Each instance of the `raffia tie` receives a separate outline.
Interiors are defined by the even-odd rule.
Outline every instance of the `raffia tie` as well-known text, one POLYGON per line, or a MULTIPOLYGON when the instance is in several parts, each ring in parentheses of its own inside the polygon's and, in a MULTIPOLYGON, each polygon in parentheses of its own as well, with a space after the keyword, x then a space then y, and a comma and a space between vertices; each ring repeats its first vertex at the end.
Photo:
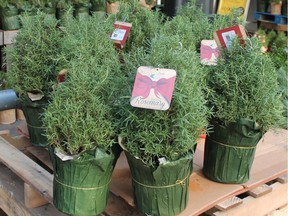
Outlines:
POLYGON ((186 179, 190 176, 190 174, 187 176, 182 180, 178 180, 174 183, 176 184, 167 185, 163 186, 153 186, 144 184, 139 182, 133 178, 132 179, 134 182, 140 185, 145 187, 158 189, 165 188, 173 187, 179 185, 183 188, 184 188, 186 179))
POLYGON ((54 178, 56 182, 62 185, 63 186, 74 189, 79 190, 97 190, 105 187, 110 184, 111 178, 108 183, 104 185, 98 187, 88 188, 75 187, 70 185, 65 184, 61 182, 56 178, 54 178))
POLYGON ((218 144, 223 146, 232 148, 245 149, 254 149, 257 147, 255 146, 251 147, 237 146, 233 146, 227 145, 223 143, 216 141, 208 137, 205 138, 208 139, 218 144))
POLYGON ((44 127, 39 126, 41 127, 38 126, 35 126, 27 123, 28 126, 35 128, 43 129, 44 127))

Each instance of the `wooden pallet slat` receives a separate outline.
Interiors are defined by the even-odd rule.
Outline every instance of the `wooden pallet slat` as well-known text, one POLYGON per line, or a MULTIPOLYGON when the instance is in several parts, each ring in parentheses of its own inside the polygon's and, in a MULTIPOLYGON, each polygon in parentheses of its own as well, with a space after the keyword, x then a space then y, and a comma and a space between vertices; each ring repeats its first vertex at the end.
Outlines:
POLYGON ((276 179, 277 181, 283 184, 288 182, 288 174, 281 176, 276 179))
POLYGON ((2 30, 0 30, 0 46, 3 46, 4 44, 4 31, 2 30))
POLYGON ((215 207, 220 210, 223 211, 225 211, 241 204, 242 204, 243 201, 241 201, 243 200, 235 196, 230 198, 229 198, 222 202, 217 204, 215 207))
POLYGON ((30 146, 28 148, 27 146, 27 151, 37 158, 39 160, 46 166, 51 170, 53 170, 53 168, 51 160, 47 149, 42 147, 30 146))
POLYGON ((10 30, 8 31, 4 31, 3 34, 4 40, 3 38, 4 45, 8 45, 12 44, 19 30, 10 30))
MULTIPOLYGON (((8 168, 4 164, 0 163, 0 207, 8 216, 46 216, 63 216, 66 214, 61 213, 57 210, 55 208, 52 204, 48 204, 40 207, 34 208, 26 208, 24 200, 24 182, 14 173, 8 168)), ((0 213, 1 216, 1 210, 0 213)))
POLYGON ((0 138, 0 149, 1 147, 0 156, 0 161, 4 164, 16 174, 24 181, 28 184, 32 185, 36 190, 38 190, 41 195, 51 203, 53 203, 53 195, 52 197, 53 191, 52 189, 53 185, 53 175, 48 172, 23 153, 16 148, 1 137, 0 138))
POLYGON ((24 182, 24 202, 26 207, 29 208, 33 208, 45 205, 49 203, 49 202, 40 195, 38 191, 37 191, 32 187, 28 184, 24 182))
POLYGON ((262 185, 253 189, 249 190, 248 193, 251 196, 255 198, 262 196, 272 191, 272 187, 266 184, 265 184, 263 185, 262 185))
POLYGON ((278 182, 276 182, 271 185, 272 189, 271 192, 265 194, 265 195, 255 198, 251 196, 248 196, 243 199, 242 200, 242 204, 229 209, 230 210, 224 211, 217 211, 212 214, 214 216, 243 216, 241 215, 249 216, 262 215, 266 215, 271 212, 278 208, 287 204, 287 186, 286 184, 282 184, 278 182))

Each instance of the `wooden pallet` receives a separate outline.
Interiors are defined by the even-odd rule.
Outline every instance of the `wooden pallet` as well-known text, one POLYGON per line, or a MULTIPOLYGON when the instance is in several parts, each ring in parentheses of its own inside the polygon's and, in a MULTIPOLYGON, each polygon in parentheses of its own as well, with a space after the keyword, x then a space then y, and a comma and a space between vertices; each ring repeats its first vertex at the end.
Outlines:
POLYGON ((275 24, 282 24, 287 25, 287 21, 288 17, 286 16, 281 15, 277 15, 265 12, 257 12, 257 10, 254 14, 254 19, 256 20, 260 20, 264 21, 262 20, 275 24))
MULTIPOLYGON (((177 216, 216 215, 231 215, 235 216, 250 215, 264 215, 288 203, 287 196, 287 162, 288 158, 287 149, 287 144, 288 130, 280 130, 276 133, 268 132, 258 144, 255 158, 251 172, 251 177, 249 181, 243 184, 222 184, 210 181, 203 176, 202 171, 204 144, 204 139, 200 139, 194 159, 194 170, 190 178, 189 188, 190 192, 188 205, 184 211, 177 216)), ((0 198, 4 197, 4 202, 0 200, 0 207, 9 215, 65 215, 54 208, 52 190, 53 168, 48 153, 46 149, 31 146, 26 136, 22 136, 13 139, 5 130, 0 137, 0 163, 0 174, 0 198)), ((107 207, 101 216, 144 216, 136 208, 133 201, 130 171, 128 165, 125 155, 122 153, 117 162, 112 178, 110 189, 111 190, 107 207)), ((25 127, 21 126, 19 131, 25 131, 25 127)))

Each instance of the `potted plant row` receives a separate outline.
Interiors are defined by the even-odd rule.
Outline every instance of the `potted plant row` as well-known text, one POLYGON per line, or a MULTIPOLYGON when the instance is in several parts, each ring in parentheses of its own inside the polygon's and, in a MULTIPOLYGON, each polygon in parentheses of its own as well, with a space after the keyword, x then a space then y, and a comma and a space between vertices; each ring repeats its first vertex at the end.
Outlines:
POLYGON ((120 73, 120 64, 117 53, 107 34, 112 31, 113 25, 97 16, 91 16, 84 20, 73 18, 71 13, 66 15, 59 50, 59 70, 67 70, 64 82, 57 84, 52 95, 52 99, 44 113, 44 120, 54 172, 53 193, 54 204, 58 210, 70 215, 98 215, 106 208, 109 192, 109 186, 113 169, 120 153, 117 142, 117 133, 113 109, 118 91, 117 87, 117 77, 120 73))

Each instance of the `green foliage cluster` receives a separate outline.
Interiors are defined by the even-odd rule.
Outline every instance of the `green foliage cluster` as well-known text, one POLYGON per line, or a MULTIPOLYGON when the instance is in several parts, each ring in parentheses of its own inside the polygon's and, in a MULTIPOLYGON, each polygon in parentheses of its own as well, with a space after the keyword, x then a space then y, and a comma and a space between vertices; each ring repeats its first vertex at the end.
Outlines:
POLYGON ((199 52, 201 40, 206 39, 213 39, 213 33, 217 30, 229 27, 235 25, 244 24, 243 20, 239 18, 240 14, 237 10, 233 10, 232 13, 224 16, 222 15, 207 16, 199 7, 196 0, 192 0, 184 6, 180 8, 177 13, 177 16, 168 22, 165 23, 166 27, 164 28, 165 32, 162 34, 172 34, 170 35, 179 34, 183 39, 183 46, 190 50, 195 50, 199 52))
POLYGON ((58 63, 57 59, 60 37, 61 39, 61 32, 56 28, 58 21, 55 19, 46 19, 46 14, 39 12, 34 16, 30 16, 24 15, 20 17, 22 24, 21 31, 18 32, 14 46, 6 47, 5 50, 7 58, 7 63, 8 59, 12 62, 7 80, 9 84, 20 96, 20 97, 28 92, 41 93, 48 97, 52 89, 52 85, 56 80, 57 74, 56 67, 58 63))
POLYGON ((288 55, 287 51, 288 43, 288 38, 284 32, 281 32, 277 33, 274 31, 270 31, 267 35, 267 36, 269 39, 269 45, 270 49, 268 54, 269 54, 277 69, 278 68, 284 67, 287 71, 288 67, 288 55))
POLYGON ((125 96, 121 100, 118 113, 121 118, 120 125, 121 129, 120 134, 123 140, 123 144, 130 153, 144 161, 148 166, 157 166, 159 158, 163 157, 167 160, 173 161, 178 159, 194 149, 197 140, 207 125, 207 115, 208 111, 206 107, 202 89, 204 86, 204 78, 196 52, 192 52, 181 46, 182 40, 181 36, 177 35, 169 35, 159 34, 152 39, 148 49, 143 47, 132 53, 126 56, 125 62, 126 70, 131 72, 122 89, 126 90, 125 96), (124 88, 133 86, 133 82, 137 68, 142 65, 155 66, 161 68, 168 68, 176 70, 177 76, 171 106, 167 111, 150 110, 132 107, 129 103, 129 99, 131 94, 131 89, 124 88))
POLYGON ((21 1, 13 0, 0 0, 0 8, 11 7, 19 7, 21 3, 21 1))
POLYGON ((90 17, 85 20, 78 20, 72 17, 65 19, 65 25, 61 42, 61 64, 62 68, 67 68, 68 72, 67 79, 64 83, 58 85, 52 96, 52 100, 45 112, 44 119, 44 123, 46 127, 48 140, 50 144, 61 149, 67 153, 73 155, 91 149, 98 147, 103 148, 107 151, 111 150, 111 146, 116 143, 116 130, 114 124, 115 120, 113 114, 112 106, 115 102, 116 94, 118 93, 117 82, 117 77, 120 73, 120 65, 118 55, 115 51, 114 47, 109 38, 108 35, 111 30, 111 25, 104 20, 97 19, 97 16, 90 17))
POLYGON ((212 67, 207 78, 208 85, 210 90, 207 94, 210 108, 213 108, 213 117, 221 124, 226 125, 240 118, 244 118, 252 120, 259 124, 262 128, 264 132, 271 128, 277 128, 283 123, 283 119, 282 115, 283 107, 280 100, 281 96, 277 81, 277 72, 269 56, 260 54, 260 44, 258 38, 252 38, 245 41, 245 46, 240 45, 240 41, 236 38, 233 42, 233 46, 231 50, 222 50, 222 55, 217 62, 217 66, 212 67))
POLYGON ((286 119, 286 120, 283 124, 283 128, 288 129, 288 124, 287 120, 288 116, 288 70, 283 67, 282 67, 278 69, 278 80, 280 88, 281 94, 282 92, 282 96, 281 98, 283 105, 284 108, 283 115, 286 119))
POLYGON ((139 47, 148 45, 146 41, 150 41, 161 27, 161 24, 163 20, 163 16, 158 12, 153 12, 144 8, 140 6, 138 0, 133 0, 128 3, 122 2, 120 4, 119 12, 116 14, 110 14, 108 18, 113 26, 114 21, 121 21, 125 22, 132 23, 132 29, 129 34, 129 36, 125 44, 124 52, 129 52, 135 50, 139 47))
POLYGON ((6 78, 6 73, 4 71, 0 71, 0 90, 6 89, 5 88, 6 78))
POLYGON ((282 3, 283 0, 269 0, 270 3, 274 3, 278 4, 282 3))

